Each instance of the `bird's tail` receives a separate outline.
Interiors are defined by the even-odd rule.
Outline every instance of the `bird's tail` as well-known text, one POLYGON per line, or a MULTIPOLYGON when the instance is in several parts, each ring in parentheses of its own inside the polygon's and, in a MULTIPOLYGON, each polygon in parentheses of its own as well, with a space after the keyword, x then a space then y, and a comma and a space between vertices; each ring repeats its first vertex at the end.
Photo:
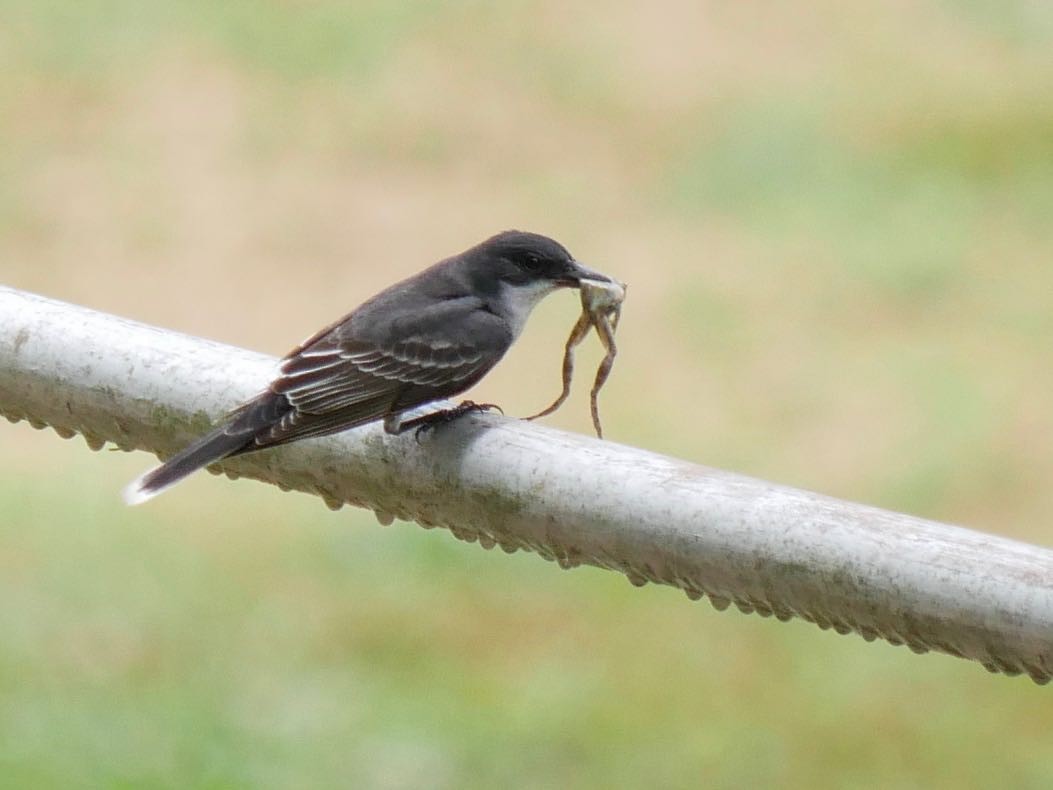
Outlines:
POLYGON ((220 428, 202 437, 159 466, 149 471, 130 483, 123 491, 123 498, 128 505, 135 505, 147 501, 199 469, 224 458, 234 453, 246 444, 246 435, 228 433, 225 428, 220 428))
POLYGON ((266 393, 259 398, 246 404, 233 412, 222 425, 201 437, 159 466, 149 471, 130 483, 123 491, 123 498, 128 505, 136 505, 145 502, 179 482, 197 470, 230 456, 253 449, 258 449, 254 440, 259 431, 273 423, 289 405, 284 397, 266 393))

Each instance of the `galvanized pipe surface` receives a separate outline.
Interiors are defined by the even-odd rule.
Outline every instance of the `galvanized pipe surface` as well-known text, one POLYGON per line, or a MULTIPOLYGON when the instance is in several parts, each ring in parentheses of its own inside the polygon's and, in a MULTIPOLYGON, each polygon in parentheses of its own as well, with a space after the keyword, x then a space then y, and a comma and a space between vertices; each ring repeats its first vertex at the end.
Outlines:
MULTIPOLYGON (((639 586, 649 581, 678 587, 694 600, 705 596, 720 610, 733 603, 741 610, 786 620, 797 615, 822 627, 976 660, 992 671, 1026 675, 1043 684, 1053 676, 1053 553, 1048 549, 806 492, 492 414, 462 418, 415 441, 414 436, 390 437, 376 425, 239 458, 217 465, 231 476, 244 476, 319 495, 334 509, 346 503, 372 508, 383 523, 397 517, 447 529, 486 548, 529 549, 568 568, 584 563, 619 571, 639 586)), ((0 286, 0 414, 69 436, 80 433, 94 450, 111 441, 124 449, 143 449, 164 456, 176 451, 217 417, 265 387, 276 362, 270 357, 149 326, 0 286)))

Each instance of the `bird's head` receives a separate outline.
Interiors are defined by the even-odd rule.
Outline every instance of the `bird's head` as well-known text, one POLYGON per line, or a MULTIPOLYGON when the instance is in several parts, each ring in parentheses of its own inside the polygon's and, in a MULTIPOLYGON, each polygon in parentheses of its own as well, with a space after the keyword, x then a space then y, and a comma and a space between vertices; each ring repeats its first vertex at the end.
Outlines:
POLYGON ((548 291, 560 287, 578 287, 583 279, 610 281, 608 277, 586 267, 576 260, 565 247, 554 240, 542 235, 522 231, 510 230, 493 236, 470 251, 472 257, 485 263, 485 272, 498 282, 507 286, 527 288, 531 290, 548 291))

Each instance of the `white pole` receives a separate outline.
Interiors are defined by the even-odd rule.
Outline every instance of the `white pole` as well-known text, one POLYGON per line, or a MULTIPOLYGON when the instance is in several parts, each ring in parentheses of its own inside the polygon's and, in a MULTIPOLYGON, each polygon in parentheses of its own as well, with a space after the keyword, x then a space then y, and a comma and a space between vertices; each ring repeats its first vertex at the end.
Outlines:
MULTIPOLYGON (((568 568, 583 563, 619 571, 639 586, 649 581, 680 587, 691 599, 706 596, 720 610, 733 603, 741 610, 784 619, 798 616, 827 628, 976 660, 992 671, 1028 675, 1040 684, 1053 677, 1053 551, 1019 542, 802 491, 496 415, 469 416, 415 440, 413 436, 391 437, 375 426, 242 457, 219 465, 224 471, 319 495, 333 508, 346 503, 372 508, 383 523, 397 517, 450 529, 458 538, 508 550, 529 549, 568 568)), ((0 286, 0 414, 69 436, 79 432, 95 450, 108 440, 121 447, 170 454, 208 426, 208 422, 259 391, 271 377, 275 360, 259 354, 163 330, 0 286)))

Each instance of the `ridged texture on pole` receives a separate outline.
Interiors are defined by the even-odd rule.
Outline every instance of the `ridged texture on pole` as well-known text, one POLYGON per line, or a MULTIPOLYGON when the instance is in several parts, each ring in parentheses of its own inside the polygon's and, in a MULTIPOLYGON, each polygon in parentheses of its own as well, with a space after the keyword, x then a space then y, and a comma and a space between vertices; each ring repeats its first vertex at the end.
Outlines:
MULTIPOLYGON (((530 549, 566 568, 584 563, 619 571, 639 586, 649 581, 680 587, 691 599, 706 596, 720 610, 733 603, 741 610, 786 620, 796 615, 826 628, 907 645, 917 652, 935 650, 981 662, 991 671, 1028 675, 1043 684, 1053 675, 1053 552, 1006 539, 834 499, 680 461, 636 449, 489 414, 467 417, 415 441, 412 435, 391 438, 374 426, 223 462, 221 470, 320 495, 334 509, 346 503, 372 508, 383 523, 397 517, 450 529, 458 538, 505 550, 530 549)), ((259 391, 272 376, 274 359, 0 287, 0 413, 69 436, 79 432, 95 450, 107 441, 168 456, 205 430, 211 420, 259 391)))

